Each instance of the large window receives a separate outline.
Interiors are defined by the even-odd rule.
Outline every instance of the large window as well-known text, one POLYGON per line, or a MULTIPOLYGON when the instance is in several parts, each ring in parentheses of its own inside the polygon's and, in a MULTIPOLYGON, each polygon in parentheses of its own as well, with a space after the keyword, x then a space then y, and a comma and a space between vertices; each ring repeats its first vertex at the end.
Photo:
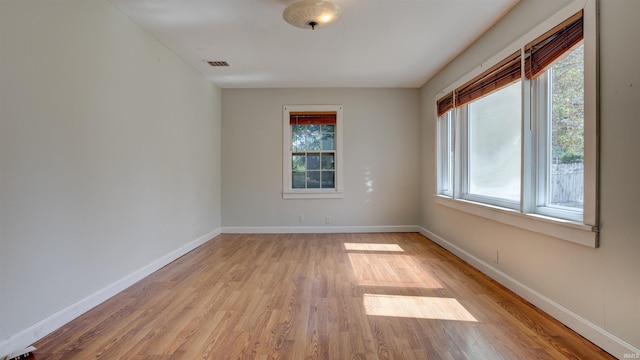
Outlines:
POLYGON ((458 209, 591 246, 597 246, 597 116, 595 2, 589 0, 585 3, 575 2, 557 16, 533 31, 511 47, 519 49, 505 57, 497 56, 473 75, 436 98, 437 118, 438 202, 458 209))
POLYGON ((532 82, 533 106, 535 107, 533 120, 541 135, 538 139, 538 172, 542 175, 537 177, 537 195, 536 204, 538 213, 581 221, 584 204, 584 59, 584 48, 582 40, 576 48, 568 50, 535 79, 532 82))
POLYGON ((285 106, 283 112, 283 151, 284 155, 283 164, 283 198, 333 198, 342 196, 341 177, 341 133, 342 107, 330 105, 317 105, 315 106, 285 106))
POLYGON ((467 169, 468 175, 468 188, 465 192, 466 198, 509 207, 516 207, 520 200, 521 140, 521 83, 518 81, 468 104, 465 111, 468 143, 467 169))

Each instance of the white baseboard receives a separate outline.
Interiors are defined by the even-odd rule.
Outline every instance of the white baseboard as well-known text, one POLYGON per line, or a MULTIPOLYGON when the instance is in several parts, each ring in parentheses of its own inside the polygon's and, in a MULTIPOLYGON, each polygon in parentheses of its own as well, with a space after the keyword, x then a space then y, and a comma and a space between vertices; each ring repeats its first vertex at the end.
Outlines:
POLYGON ((419 227, 420 233, 441 246, 509 289, 576 332, 612 355, 620 359, 627 358, 638 358, 640 354, 640 349, 615 336, 604 329, 568 309, 506 274, 493 266, 423 227, 419 227))
POLYGON ((27 347, 91 309, 107 300, 137 282, 175 260, 217 236, 222 232, 219 228, 179 248, 136 271, 98 291, 60 311, 14 335, 7 339, 0 342, 0 359, 9 354, 27 347))
POLYGON ((300 233, 361 233, 384 232, 419 232, 420 227, 413 225, 391 225, 387 226, 303 226, 281 227, 222 227, 222 233, 255 234, 300 233))

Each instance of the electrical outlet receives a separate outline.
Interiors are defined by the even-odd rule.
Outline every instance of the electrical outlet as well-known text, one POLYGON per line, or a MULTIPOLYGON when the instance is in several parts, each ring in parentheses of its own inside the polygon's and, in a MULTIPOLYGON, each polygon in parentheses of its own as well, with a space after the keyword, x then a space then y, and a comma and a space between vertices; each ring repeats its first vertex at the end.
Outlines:
POLYGON ((298 220, 300 223, 304 223, 305 219, 304 218, 304 214, 303 216, 302 214, 298 216, 298 220))
POLYGON ((331 224, 331 216, 325 216, 325 224, 331 224))

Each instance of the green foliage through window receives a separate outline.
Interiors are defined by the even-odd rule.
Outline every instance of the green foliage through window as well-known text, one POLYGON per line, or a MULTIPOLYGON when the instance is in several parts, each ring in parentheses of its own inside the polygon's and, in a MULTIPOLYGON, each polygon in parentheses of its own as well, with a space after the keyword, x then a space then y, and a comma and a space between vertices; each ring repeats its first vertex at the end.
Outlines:
POLYGON ((584 45, 580 46, 567 54, 565 58, 555 63, 551 69, 552 95, 552 158, 554 163, 579 163, 583 161, 584 153, 584 45))

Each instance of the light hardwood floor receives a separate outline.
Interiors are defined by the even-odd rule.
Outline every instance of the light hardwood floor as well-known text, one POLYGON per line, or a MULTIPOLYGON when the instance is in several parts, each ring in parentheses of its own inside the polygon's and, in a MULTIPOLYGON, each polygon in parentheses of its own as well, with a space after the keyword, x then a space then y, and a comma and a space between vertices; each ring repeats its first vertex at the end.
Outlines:
POLYGON ((421 235, 414 233, 383 233, 379 234, 223 234, 165 267, 36 343, 36 359, 304 359, 614 359, 605 352, 421 235))

